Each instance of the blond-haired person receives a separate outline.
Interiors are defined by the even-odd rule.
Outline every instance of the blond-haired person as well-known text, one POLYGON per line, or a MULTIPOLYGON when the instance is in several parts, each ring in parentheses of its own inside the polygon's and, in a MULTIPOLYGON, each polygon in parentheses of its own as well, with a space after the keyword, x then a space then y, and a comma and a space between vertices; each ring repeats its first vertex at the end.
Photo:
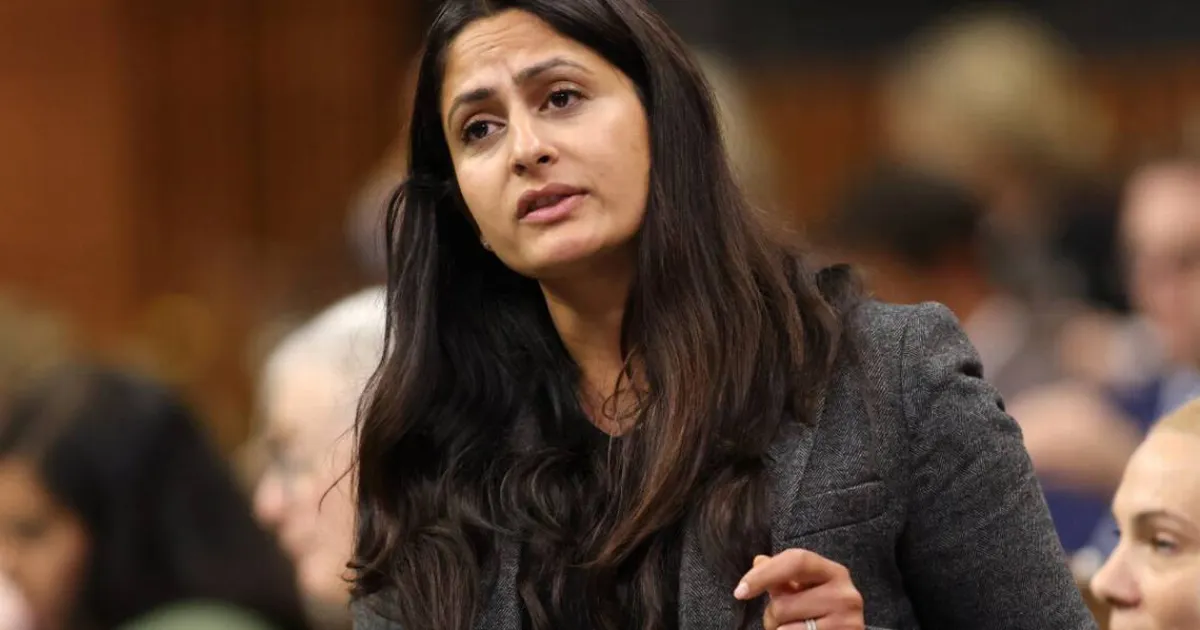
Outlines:
POLYGON ((1129 463, 1113 504, 1114 515, 1121 531, 1121 542, 1091 583, 1092 591, 1112 608, 1110 629, 1115 630, 1183 630, 1200 628, 1200 401, 1196 401, 1167 416, 1156 425, 1129 463))

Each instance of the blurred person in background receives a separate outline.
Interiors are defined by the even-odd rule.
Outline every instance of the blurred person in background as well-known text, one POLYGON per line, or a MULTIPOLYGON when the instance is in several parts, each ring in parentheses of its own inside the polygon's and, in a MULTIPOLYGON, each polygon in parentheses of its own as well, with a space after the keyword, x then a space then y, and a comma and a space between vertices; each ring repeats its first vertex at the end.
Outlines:
POLYGON ((1091 583, 1093 593, 1111 607, 1110 630, 1187 630, 1200 628, 1200 464, 1200 402, 1191 402, 1160 421, 1131 459, 1113 503, 1113 509, 1120 532, 1120 543, 1091 583))
POLYGON ((1148 326, 1151 338, 1139 347, 1143 353, 1156 353, 1161 362, 1147 388, 1149 400, 1141 415, 1147 422, 1167 414, 1200 394, 1200 160, 1182 158, 1149 163, 1134 174, 1127 189, 1122 228, 1131 297, 1137 313, 1148 326))
POLYGON ((1069 552, 1084 546, 1104 514, 1128 457, 1140 439, 1137 430, 1097 389, 1067 376, 1059 362, 1058 340, 1065 318, 1058 311, 1033 308, 994 280, 985 261, 983 225, 986 211, 984 201, 970 189, 950 179, 912 167, 884 165, 853 187, 835 210, 830 224, 832 245, 867 270, 872 293, 887 301, 912 304, 930 301, 944 303, 956 314, 981 357, 984 377, 998 388, 1014 418, 1021 424, 1025 442, 1041 480, 1061 542, 1069 552))
POLYGON ((888 74, 883 87, 884 128, 888 151, 895 160, 945 175, 971 188, 985 200, 991 272, 1016 294, 1038 306, 1071 298, 1100 309, 1126 310, 1116 251, 1117 195, 1096 177, 1107 146, 1109 121, 1083 83, 1071 49, 1043 24, 1015 10, 992 8, 953 15, 915 36, 888 74))
MULTIPOLYGON (((1143 381, 1118 391, 1117 399, 1143 432, 1159 419, 1200 396, 1200 160, 1183 157, 1150 162, 1134 172, 1127 187, 1121 227, 1131 299, 1138 317, 1120 334, 1111 339, 1109 354, 1119 357, 1136 353, 1158 359, 1153 367, 1146 368, 1143 381)), ((1118 541, 1112 521, 1107 519, 1096 530, 1090 544, 1077 558, 1078 572, 1088 576, 1114 549, 1118 541)))
POLYGON ((315 618, 321 627, 349 626, 349 584, 345 578, 354 540, 354 506, 351 478, 346 474, 352 463, 354 443, 352 431, 360 397, 383 354, 386 311, 384 289, 371 288, 340 301, 285 338, 269 357, 263 372, 260 398, 265 421, 262 439, 267 451, 268 464, 255 491, 254 504, 258 518, 276 532, 297 568, 298 580, 315 618))
POLYGON ((980 354, 985 374, 1008 401, 1034 386, 1062 377, 1055 348, 1058 320, 1053 312, 1034 310, 1017 299, 991 277, 983 252, 985 204, 972 190, 948 178, 910 166, 884 164, 853 185, 831 216, 830 237, 833 247, 867 269, 871 291, 882 300, 908 304, 935 301, 945 304, 957 315, 980 354))
POLYGON ((10 576, 29 603, 37 630, 202 630, 299 630, 306 628, 292 570, 267 533, 254 522, 249 502, 185 405, 174 393, 148 380, 107 368, 67 367, 54 371, 17 395, 0 415, 0 570, 10 576))
MULTIPOLYGON (((0 401, 4 401, 31 381, 62 364, 71 355, 71 331, 62 318, 47 312, 34 308, 13 296, 0 293, 0 401)), ((4 567, 0 565, 0 630, 35 630, 33 612, 25 595, 4 567)))

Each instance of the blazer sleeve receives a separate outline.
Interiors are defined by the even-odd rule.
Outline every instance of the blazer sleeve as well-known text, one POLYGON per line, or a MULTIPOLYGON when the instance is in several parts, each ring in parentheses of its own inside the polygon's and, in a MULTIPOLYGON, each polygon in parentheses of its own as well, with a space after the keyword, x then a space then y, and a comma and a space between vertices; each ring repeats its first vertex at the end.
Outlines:
POLYGON ((1095 624, 1070 573, 1017 424, 1005 411, 998 393, 982 379, 980 358, 949 310, 942 305, 926 304, 912 310, 903 330, 901 381, 909 440, 910 490, 907 520, 900 547, 900 565, 914 610, 923 630, 971 628, 977 630, 1095 629, 1095 624))

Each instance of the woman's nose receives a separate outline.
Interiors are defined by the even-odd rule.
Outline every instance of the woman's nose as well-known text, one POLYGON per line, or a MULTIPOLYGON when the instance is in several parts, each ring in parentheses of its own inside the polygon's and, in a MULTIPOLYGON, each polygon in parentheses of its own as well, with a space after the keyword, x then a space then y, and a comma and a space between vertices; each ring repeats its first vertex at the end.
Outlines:
POLYGON ((1090 586, 1094 595, 1114 607, 1123 608, 1136 607, 1140 601, 1140 592, 1134 575, 1126 560, 1124 551, 1118 548, 1092 579, 1090 586))
POLYGON ((509 122, 509 139, 511 143, 511 169, 515 174, 523 175, 540 167, 550 165, 557 161, 558 154, 539 127, 535 118, 531 116, 513 116, 509 122))

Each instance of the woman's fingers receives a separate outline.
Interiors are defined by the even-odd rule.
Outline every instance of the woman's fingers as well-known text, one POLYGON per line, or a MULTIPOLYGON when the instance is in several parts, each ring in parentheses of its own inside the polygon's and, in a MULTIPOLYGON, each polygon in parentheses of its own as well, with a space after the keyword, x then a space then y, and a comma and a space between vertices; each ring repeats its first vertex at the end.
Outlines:
POLYGON ((765 592, 782 589, 794 590, 822 584, 842 576, 846 571, 843 567, 814 553, 798 549, 789 549, 763 561, 756 560, 753 568, 745 574, 734 591, 734 596, 741 600, 748 600, 757 597, 765 592))
POLYGON ((810 630, 806 623, 810 619, 817 622, 818 630, 861 630, 864 626, 862 596, 854 585, 848 570, 841 565, 814 553, 798 549, 790 549, 772 557, 756 556, 753 561, 753 568, 744 575, 735 591, 736 598, 748 600, 769 592, 770 600, 764 610, 763 623, 765 630, 810 630))
POLYGON ((773 594, 764 614, 764 622, 769 617, 777 627, 810 619, 820 620, 829 619, 822 626, 822 630, 831 630, 842 627, 839 622, 854 619, 861 619, 863 604, 862 597, 851 584, 838 581, 790 593, 773 594), (836 620, 840 625, 833 625, 836 620))
POLYGON ((765 610, 763 616, 763 622, 764 630, 778 630, 780 626, 771 607, 768 605, 765 610))

